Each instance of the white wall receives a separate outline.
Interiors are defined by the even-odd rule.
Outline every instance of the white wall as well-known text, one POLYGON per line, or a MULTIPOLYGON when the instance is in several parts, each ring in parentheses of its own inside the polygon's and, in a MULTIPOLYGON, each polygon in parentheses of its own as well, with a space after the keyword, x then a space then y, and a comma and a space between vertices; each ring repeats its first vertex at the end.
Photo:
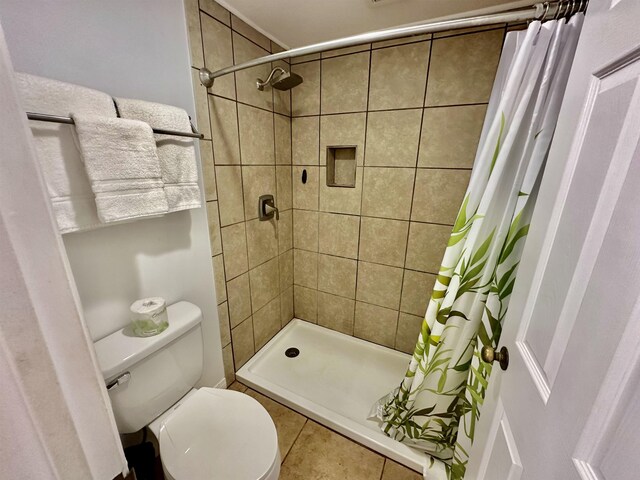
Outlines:
MULTIPOLYGON (((36 0, 0 0, 0 21, 4 29, 15 70, 35 74, 99 89, 116 96, 130 97, 176 105, 186 109, 195 120, 195 106, 190 74, 187 31, 182 0, 74 0, 58 1, 36 0)), ((163 296, 170 303, 180 300, 188 300, 200 306, 204 312, 205 366, 201 384, 214 385, 224 378, 206 213, 202 208, 87 232, 68 234, 63 237, 91 336, 96 341, 128 323, 128 307, 132 301, 145 296, 163 296)))

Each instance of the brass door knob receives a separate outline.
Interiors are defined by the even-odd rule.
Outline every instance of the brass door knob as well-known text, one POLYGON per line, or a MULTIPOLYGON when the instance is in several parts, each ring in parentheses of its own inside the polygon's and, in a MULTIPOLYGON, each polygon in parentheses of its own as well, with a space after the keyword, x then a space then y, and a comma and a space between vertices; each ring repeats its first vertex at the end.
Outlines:
POLYGON ((503 346, 500 350, 496 352, 492 347, 488 346, 484 346, 481 350, 481 357, 483 361, 488 363, 492 363, 497 360, 502 370, 507 370, 509 363, 509 353, 507 347, 503 346))

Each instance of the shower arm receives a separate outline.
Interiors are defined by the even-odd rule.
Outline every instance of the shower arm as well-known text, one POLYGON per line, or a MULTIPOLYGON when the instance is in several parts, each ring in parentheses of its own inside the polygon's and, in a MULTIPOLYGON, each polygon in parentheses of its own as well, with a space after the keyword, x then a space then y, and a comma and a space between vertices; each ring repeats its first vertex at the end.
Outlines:
POLYGON ((283 68, 279 67, 274 67, 265 81, 260 80, 262 79, 257 79, 256 84, 257 88, 262 91, 265 86, 269 85, 272 79, 276 72, 280 72, 281 75, 286 73, 286 72, 283 68))
POLYGON ((331 50, 419 34, 438 32, 448 30, 513 22, 537 20, 541 21, 561 16, 569 16, 575 13, 584 12, 588 4, 588 0, 562 0, 553 2, 537 3, 525 8, 498 13, 436 21, 410 26, 375 31, 323 42, 293 49, 261 57, 215 71, 211 71, 205 68, 200 69, 199 77, 202 84, 208 89, 213 85, 215 78, 231 73, 256 66, 278 61, 331 50))

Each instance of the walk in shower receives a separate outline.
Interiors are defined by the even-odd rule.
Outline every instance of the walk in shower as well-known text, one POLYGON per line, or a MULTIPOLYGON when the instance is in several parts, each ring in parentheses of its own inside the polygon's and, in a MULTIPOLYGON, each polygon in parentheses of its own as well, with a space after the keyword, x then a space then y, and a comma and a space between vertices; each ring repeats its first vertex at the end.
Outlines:
POLYGON ((379 422, 371 418, 377 401, 398 387, 407 372, 434 285, 438 288, 440 266, 468 186, 485 119, 496 115, 488 108, 506 34, 527 28, 527 21, 569 14, 568 4, 550 3, 497 14, 477 16, 369 33, 286 51, 219 8, 201 10, 199 38, 205 49, 201 60, 192 52, 194 87, 201 99, 199 123, 212 126, 201 145, 205 174, 209 163, 208 207, 214 270, 227 384, 236 380, 396 461, 435 480, 447 478, 447 463, 382 434, 379 422))

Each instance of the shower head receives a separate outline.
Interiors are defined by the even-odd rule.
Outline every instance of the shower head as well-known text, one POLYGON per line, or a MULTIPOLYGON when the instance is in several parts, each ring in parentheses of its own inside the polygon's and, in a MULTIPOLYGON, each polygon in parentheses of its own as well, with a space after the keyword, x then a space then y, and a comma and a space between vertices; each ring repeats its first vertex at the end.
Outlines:
POLYGON ((265 86, 269 85, 273 88, 284 91, 289 90, 302 83, 303 79, 300 75, 287 71, 280 67, 275 67, 269 75, 266 81, 262 81, 261 79, 257 79, 256 85, 259 91, 263 91, 265 86), (275 76, 276 72, 279 75, 275 76))
POLYGON ((291 72, 286 72, 281 75, 271 84, 273 88, 280 90, 289 90, 295 87, 303 82, 303 78, 299 75, 291 72))

